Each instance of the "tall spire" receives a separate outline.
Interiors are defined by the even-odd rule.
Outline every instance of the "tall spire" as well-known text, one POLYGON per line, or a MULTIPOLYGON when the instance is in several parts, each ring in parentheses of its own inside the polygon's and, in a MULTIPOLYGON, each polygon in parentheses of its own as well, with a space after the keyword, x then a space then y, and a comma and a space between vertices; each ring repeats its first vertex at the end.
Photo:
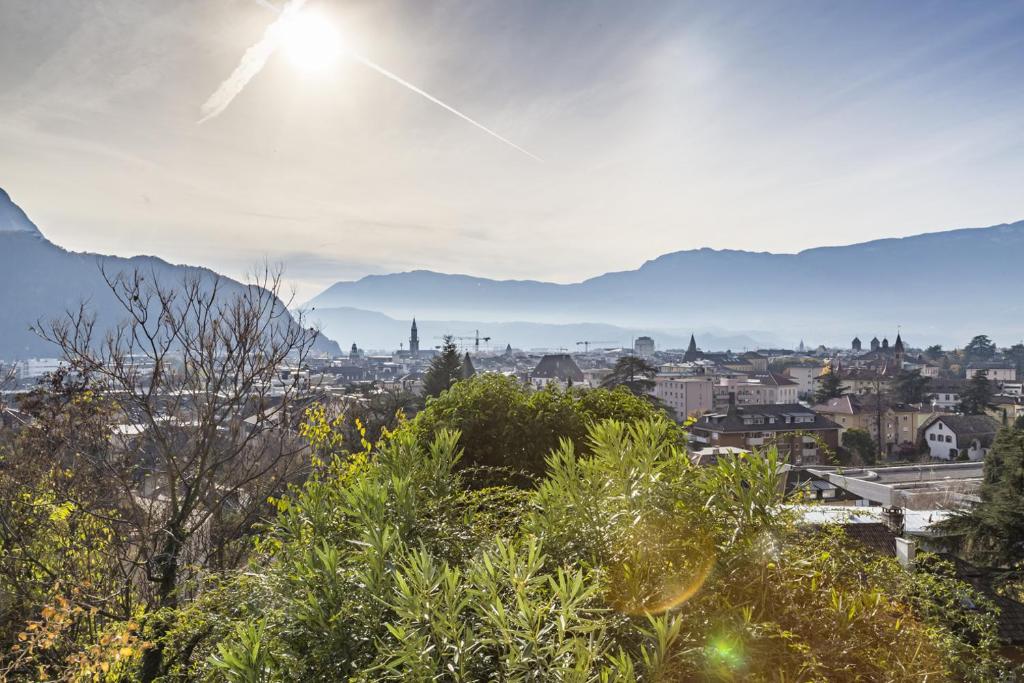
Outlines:
POLYGON ((696 360, 699 356, 699 352, 696 345, 695 338, 692 333, 687 350, 684 355, 684 361, 691 361, 696 360))
POLYGON ((411 328, 409 344, 409 349, 410 355, 414 357, 419 354, 419 342, 417 326, 415 318, 413 318, 411 328))

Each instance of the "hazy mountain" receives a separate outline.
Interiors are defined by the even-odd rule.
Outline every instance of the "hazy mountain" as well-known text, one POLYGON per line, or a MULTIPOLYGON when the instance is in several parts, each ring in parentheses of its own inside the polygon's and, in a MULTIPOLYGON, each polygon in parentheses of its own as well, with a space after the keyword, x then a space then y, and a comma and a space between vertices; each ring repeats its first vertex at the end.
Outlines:
POLYGON ((610 273, 572 284, 525 281, 504 281, 424 271, 368 276, 353 282, 337 282, 308 303, 318 308, 349 307, 377 310, 394 317, 454 318, 486 321, 599 322, 620 326, 682 330, 715 327, 730 330, 770 330, 790 344, 802 337, 809 341, 845 343, 852 336, 894 335, 899 324, 910 342, 965 343, 974 333, 988 333, 1004 345, 1018 342, 1022 335, 1019 320, 1024 306, 1005 278, 1018 270, 1024 259, 1024 222, 983 228, 963 229, 783 254, 707 249, 673 252, 647 262, 635 270, 610 273))
MULTIPOLYGON (((481 336, 491 337, 488 343, 481 340, 481 348, 501 350, 508 344, 524 350, 535 348, 583 350, 576 342, 587 340, 593 342, 593 347, 630 346, 636 337, 646 335, 653 336, 659 349, 686 348, 690 333, 646 328, 629 329, 600 323, 578 323, 562 324, 527 322, 487 322, 468 320, 431 320, 417 318, 421 349, 441 345, 441 337, 446 334, 474 338, 478 329, 481 336)), ((381 313, 353 308, 319 308, 309 313, 329 337, 338 341, 346 351, 354 342, 363 350, 394 350, 401 344, 407 348, 411 321, 392 318, 381 313)), ((701 346, 708 349, 752 349, 771 342, 768 338, 737 335, 725 335, 706 330, 696 330, 701 346)), ((472 346, 472 341, 461 341, 465 346, 472 346)))
MULTIPOLYGON (((84 300, 95 313, 100 327, 121 321, 121 310, 101 276, 101 265, 111 275, 136 268, 152 273, 166 283, 179 282, 186 273, 213 278, 216 274, 206 269, 170 264, 156 257, 144 256, 129 258, 70 252, 48 241, 20 208, 12 202, 8 194, 0 188, 0 359, 13 359, 40 356, 53 356, 57 350, 28 329, 38 320, 48 320, 76 307, 84 300)), ((337 352, 338 346, 327 338, 320 338, 317 343, 318 351, 337 352)), ((232 280, 227 280, 231 287, 243 286, 232 280)))

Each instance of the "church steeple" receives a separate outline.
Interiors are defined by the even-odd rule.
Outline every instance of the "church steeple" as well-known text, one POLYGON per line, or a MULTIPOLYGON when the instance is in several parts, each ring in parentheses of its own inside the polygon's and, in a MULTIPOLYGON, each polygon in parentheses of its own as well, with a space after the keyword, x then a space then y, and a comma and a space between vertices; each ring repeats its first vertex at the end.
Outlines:
POLYGON ((409 351, 411 356, 418 356, 419 352, 419 340, 417 326, 415 318, 413 318, 411 328, 409 343, 409 351))
POLYGON ((694 335, 692 333, 691 336, 688 347, 684 355, 684 361, 691 361, 696 360, 699 356, 699 352, 696 344, 694 335))

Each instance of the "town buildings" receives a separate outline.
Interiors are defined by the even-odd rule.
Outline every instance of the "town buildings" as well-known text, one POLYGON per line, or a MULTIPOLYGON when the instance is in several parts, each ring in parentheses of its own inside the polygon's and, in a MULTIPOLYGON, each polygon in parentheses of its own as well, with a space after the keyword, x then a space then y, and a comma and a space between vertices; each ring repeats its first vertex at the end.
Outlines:
POLYGON ((724 412, 707 413, 691 426, 690 437, 694 449, 710 447, 731 447, 744 449, 774 447, 793 464, 814 464, 828 462, 829 454, 834 454, 839 446, 840 426, 831 420, 799 404, 763 405, 748 405, 742 406, 733 404, 724 412))

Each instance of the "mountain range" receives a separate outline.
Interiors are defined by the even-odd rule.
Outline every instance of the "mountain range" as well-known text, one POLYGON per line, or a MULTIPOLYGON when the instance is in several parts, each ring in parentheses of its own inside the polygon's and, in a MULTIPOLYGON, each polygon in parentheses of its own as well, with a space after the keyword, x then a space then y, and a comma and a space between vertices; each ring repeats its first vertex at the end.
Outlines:
MULTIPOLYGON (((84 301, 96 317, 98 329, 115 324, 123 318, 123 312, 103 278, 101 268, 111 275, 138 269, 154 276, 166 284, 182 281, 187 275, 211 280, 218 275, 207 269, 183 265, 174 265, 153 256, 120 257, 68 251, 47 240, 38 228, 4 190, 0 188, 0 359, 15 359, 54 356, 58 351, 29 328, 39 321, 45 322, 76 308, 84 301)), ((322 335, 315 343, 315 350, 327 353, 339 353, 338 345, 322 335)), ((244 286, 240 283, 223 277, 225 294, 244 286)))
MULTIPOLYGON (((660 348, 683 347, 693 331, 702 349, 795 346, 796 342, 846 344, 849 338, 894 337, 898 326, 909 343, 958 345, 983 332, 1005 346, 1021 340, 1024 306, 1007 279, 1024 261, 1024 221, 983 228, 968 228, 833 247, 813 248, 793 254, 702 249, 673 252, 651 260, 634 270, 607 273, 570 285, 530 280, 500 280, 420 270, 337 282, 304 305, 323 332, 317 351, 340 353, 332 339, 370 349, 394 349, 407 338, 410 319, 419 318, 424 348, 435 344, 441 334, 490 336, 492 346, 574 348, 579 340, 626 345, 642 334, 653 336, 660 348)), ((169 263, 154 256, 119 257, 68 251, 48 241, 23 211, 0 188, 0 360, 51 355, 56 351, 29 329, 38 319, 47 320, 86 299, 102 324, 116 322, 119 309, 101 276, 100 267, 111 273, 140 267, 167 279, 192 274, 215 278, 211 270, 169 263)))
MULTIPOLYGON (((975 334, 984 333, 1007 345, 1021 340, 1023 304, 1005 279, 1024 263, 1024 221, 983 228, 968 228, 833 247, 814 248, 792 254, 703 249, 674 252, 653 259, 634 270, 607 273, 578 283, 562 284, 529 280, 498 280, 420 270, 337 282, 307 303, 324 322, 332 319, 331 308, 358 308, 377 311, 396 318, 416 317, 469 321, 485 330, 490 322, 518 321, 554 324, 593 322, 666 333, 713 328, 756 338, 760 343, 795 345, 797 341, 845 343, 856 334, 863 338, 894 336, 899 326, 910 343, 964 344, 975 334)), ((328 322, 324 327, 331 335, 340 333, 328 322)))

